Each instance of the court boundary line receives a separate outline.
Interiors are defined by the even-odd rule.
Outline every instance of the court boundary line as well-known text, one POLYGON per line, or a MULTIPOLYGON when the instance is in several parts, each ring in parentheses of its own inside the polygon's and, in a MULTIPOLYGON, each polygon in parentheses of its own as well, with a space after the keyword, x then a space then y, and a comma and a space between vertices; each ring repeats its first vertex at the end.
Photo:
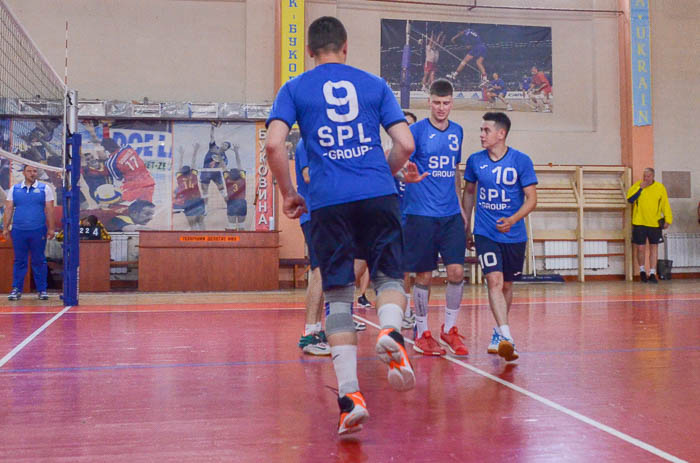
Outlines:
MULTIPOLYGON (((609 426, 599 422, 544 397, 495 376, 454 357, 445 355, 445 359, 470 371, 493 381, 526 396, 540 403, 572 417, 584 423, 592 426, 615 437, 666 460, 676 463, 688 463, 688 462, 660 449, 609 426)), ((371 321, 354 314, 355 318, 381 331, 380 326, 371 321)), ((414 344, 413 340, 404 338, 409 344, 414 344)))
MULTIPOLYGON (((109 305, 88 304, 84 305, 84 310, 79 309, 72 312, 77 314, 100 313, 165 313, 210 312, 254 311, 277 310, 287 310, 291 311, 306 310, 302 304, 297 307, 291 305, 272 307, 251 307, 205 308, 209 305, 222 305, 226 303, 209 303, 201 305, 202 309, 186 309, 182 310, 170 309, 162 310, 155 307, 163 306, 176 307, 180 305, 190 305, 190 303, 182 304, 157 303, 151 304, 140 304, 133 304, 115 305, 115 310, 90 310, 91 307, 105 307, 109 305), (141 309, 128 309, 134 306, 149 306, 155 308, 141 309)), ((654 302, 685 302, 700 301, 700 296, 696 297, 665 298, 625 299, 601 300, 574 299, 539 301, 514 301, 512 305, 535 305, 539 304, 554 305, 594 303, 654 302)), ((0 311, 0 315, 50 314, 56 312, 36 311, 0 311)), ((488 300, 473 302, 462 302, 461 307, 488 307, 488 300)), ((429 308, 444 308, 444 299, 439 299, 428 305, 429 308)), ((236 304, 245 305, 244 301, 236 304)), ((371 310, 376 310, 373 306, 371 310)))
POLYGON ((50 326, 53 322, 59 318, 65 313, 73 306, 67 306, 56 314, 26 338, 1 359, 0 360, 0 369, 27 345, 32 341, 40 334, 50 326))

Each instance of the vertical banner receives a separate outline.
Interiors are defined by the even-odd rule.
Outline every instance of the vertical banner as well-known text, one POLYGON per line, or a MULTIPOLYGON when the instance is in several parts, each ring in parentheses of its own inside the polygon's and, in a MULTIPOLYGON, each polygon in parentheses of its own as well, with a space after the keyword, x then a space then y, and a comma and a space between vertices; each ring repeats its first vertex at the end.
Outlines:
POLYGON ((304 39, 304 0, 281 0, 281 48, 281 69, 280 82, 282 84, 304 72, 304 54, 305 50, 304 39))
POLYGON ((270 172, 265 151, 266 129, 264 122, 256 122, 256 146, 255 197, 255 231, 265 231, 274 230, 274 217, 273 200, 274 190, 272 186, 272 175, 270 172))
POLYGON ((631 31, 631 55, 633 106, 633 126, 645 126, 652 125, 651 100, 650 47, 650 28, 648 0, 631 0, 631 19, 630 23, 631 31))

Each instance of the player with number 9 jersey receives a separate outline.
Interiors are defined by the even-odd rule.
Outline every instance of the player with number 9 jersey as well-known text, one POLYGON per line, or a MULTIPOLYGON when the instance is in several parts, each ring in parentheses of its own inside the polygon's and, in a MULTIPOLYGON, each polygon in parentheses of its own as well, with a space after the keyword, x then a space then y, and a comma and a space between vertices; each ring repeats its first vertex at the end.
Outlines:
POLYGON ((277 119, 292 127, 298 120, 302 137, 305 141, 309 160, 309 174, 312 180, 309 186, 310 210, 314 210, 322 207, 397 193, 391 172, 382 149, 379 128, 380 123, 385 129, 406 120, 393 93, 383 79, 356 68, 340 63, 325 63, 286 83, 279 91, 267 123, 277 119))
POLYGON ((474 153, 468 158, 465 171, 464 178, 467 182, 477 183, 475 216, 474 223, 474 235, 481 235, 499 243, 516 243, 528 241, 524 220, 514 223, 508 232, 504 233, 497 230, 497 220, 514 215, 521 207, 525 199, 524 188, 538 183, 532 162, 529 156, 509 146, 506 154, 496 162, 491 159, 487 150, 474 153))

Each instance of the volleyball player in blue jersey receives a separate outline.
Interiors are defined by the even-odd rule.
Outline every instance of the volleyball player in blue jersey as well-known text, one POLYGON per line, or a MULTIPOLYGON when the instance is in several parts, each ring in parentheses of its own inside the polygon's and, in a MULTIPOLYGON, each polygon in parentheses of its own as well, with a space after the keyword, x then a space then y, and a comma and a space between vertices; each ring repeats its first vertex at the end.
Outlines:
POLYGON ((487 48, 478 33, 470 28, 462 30, 451 39, 452 44, 457 42, 455 41, 462 35, 467 47, 467 53, 460 63, 455 71, 447 75, 447 78, 454 80, 468 64, 473 58, 481 77, 480 87, 486 86, 488 82, 487 73, 483 64, 487 53, 487 48))
POLYGON ((277 180, 283 199, 283 211, 289 218, 296 218, 307 209, 305 201, 295 190, 290 177, 284 141, 291 127, 298 121, 309 159, 310 181, 311 240, 319 261, 327 310, 326 330, 338 383, 340 415, 338 433, 343 434, 358 431, 369 415, 357 378, 357 337, 351 311, 355 288, 354 259, 356 255, 366 256, 377 297, 378 314, 381 328, 375 347, 380 359, 389 366, 388 381, 395 389, 406 390, 415 387, 415 377, 400 331, 406 300, 402 286, 402 234, 398 201, 393 176, 406 162, 414 148, 413 139, 397 100, 385 81, 364 71, 345 65, 347 54, 347 34, 341 22, 334 17, 320 17, 309 26, 307 46, 309 54, 315 61, 316 67, 285 83, 277 94, 268 122, 266 149, 271 170, 277 180), (389 156, 385 159, 379 132, 381 124, 394 142, 389 156))
POLYGON ((421 183, 407 184, 404 201, 405 225, 404 270, 416 273, 413 297, 416 313, 415 339, 414 350, 425 355, 443 355, 447 352, 439 344, 445 345, 455 355, 465 355, 469 354, 456 327, 462 296, 466 244, 463 212, 455 183, 462 181, 457 175, 457 167, 461 160, 461 148, 463 137, 463 128, 448 119, 453 103, 453 88, 449 81, 440 78, 431 84, 429 102, 431 111, 429 117, 411 125, 410 129, 414 137, 416 148, 410 159, 417 165, 419 171, 428 175, 421 183), (428 302, 433 269, 437 269, 439 254, 447 268, 445 323, 441 329, 438 342, 432 335, 428 325, 428 302))
POLYGON ((484 115, 480 131, 481 144, 484 150, 473 154, 468 158, 464 176, 466 183, 463 195, 463 204, 467 220, 467 240, 470 248, 475 245, 479 261, 487 281, 490 306, 497 324, 488 349, 488 353, 497 353, 507 361, 517 360, 518 356, 508 322, 508 315, 512 302, 512 287, 514 279, 522 272, 527 238, 524 218, 535 208, 537 201, 536 189, 537 179, 532 162, 529 156, 506 145, 506 139, 512 123, 505 113, 488 112, 484 115), (476 207, 473 236, 469 222, 473 208, 476 207))

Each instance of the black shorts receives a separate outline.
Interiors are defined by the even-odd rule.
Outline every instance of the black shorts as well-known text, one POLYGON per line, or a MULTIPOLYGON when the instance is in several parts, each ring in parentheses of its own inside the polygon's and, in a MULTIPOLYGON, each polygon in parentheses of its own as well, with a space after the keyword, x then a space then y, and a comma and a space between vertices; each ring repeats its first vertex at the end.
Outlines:
POLYGON ((648 239, 649 244, 657 244, 661 242, 662 234, 662 227, 651 227, 640 225, 633 225, 632 230, 632 243, 638 245, 645 245, 648 239))
POLYGON ((317 256, 311 243, 311 220, 301 224, 302 231, 308 248, 308 250, 311 270, 314 270, 319 267, 318 260, 317 256))
POLYGON ((379 271, 390 277, 399 279, 403 279, 402 260, 403 239, 400 219, 399 202, 396 194, 378 197, 324 207, 311 212, 311 241, 317 256, 322 275, 324 291, 333 287, 352 285, 355 281, 354 258, 362 258, 367 260, 371 278, 375 278, 379 271))
POLYGON ((416 215, 406 215, 406 221, 404 225, 404 271, 417 273, 431 271, 437 269, 438 254, 441 256, 444 264, 464 264, 464 260, 466 248, 466 239, 464 222, 461 213, 445 217, 432 217, 416 215))
POLYGON ((247 214, 247 203, 245 199, 232 199, 227 201, 227 215, 230 216, 245 217, 247 214))
POLYGON ((482 235, 474 235, 476 251, 480 265, 484 274, 487 274, 495 271, 503 273, 504 281, 514 281, 514 277, 522 272, 525 256, 526 242, 514 243, 502 243, 496 242, 482 235))
POLYGON ((183 209, 186 216, 191 217, 201 216, 205 215, 205 201, 201 198, 194 198, 186 201, 183 209))
POLYGON ((223 174, 220 172, 201 172, 200 175, 200 183, 208 185, 212 180, 219 186, 223 186, 223 174))

